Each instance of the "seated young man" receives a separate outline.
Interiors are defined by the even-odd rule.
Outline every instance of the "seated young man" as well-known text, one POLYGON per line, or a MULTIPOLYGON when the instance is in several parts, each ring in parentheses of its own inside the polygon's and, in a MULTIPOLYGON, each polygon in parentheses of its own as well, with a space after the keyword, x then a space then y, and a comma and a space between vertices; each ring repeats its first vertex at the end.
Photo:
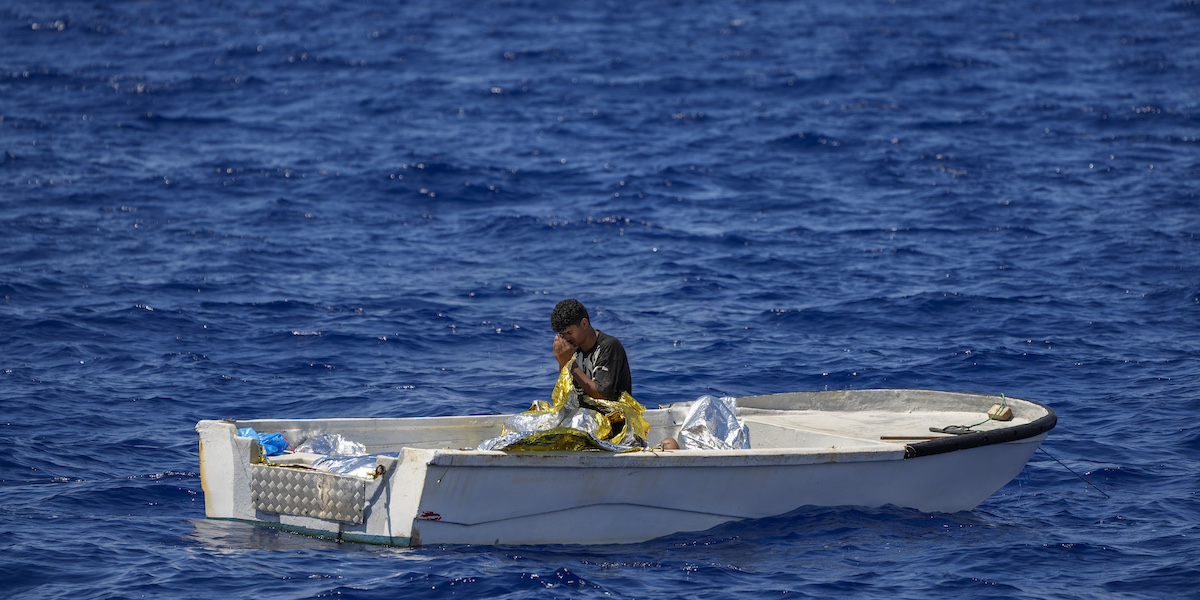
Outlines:
POLYGON ((575 364, 570 371, 582 406, 588 407, 587 398, 597 398, 616 401, 624 391, 632 395, 631 374, 625 350, 618 339, 593 328, 587 310, 578 300, 568 299, 557 303, 551 314, 551 327, 557 334, 554 340, 553 351, 561 369, 575 356, 575 364))

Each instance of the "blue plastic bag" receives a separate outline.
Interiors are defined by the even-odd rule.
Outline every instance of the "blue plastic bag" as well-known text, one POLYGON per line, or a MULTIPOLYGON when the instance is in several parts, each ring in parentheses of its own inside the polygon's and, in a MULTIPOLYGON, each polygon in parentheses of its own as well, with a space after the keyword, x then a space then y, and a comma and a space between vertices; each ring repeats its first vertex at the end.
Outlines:
POLYGON ((288 443, 281 433, 276 433, 262 434, 258 433, 252 428, 244 428, 238 430, 238 437, 257 438, 264 451, 265 456, 274 456, 282 453, 288 449, 288 443))

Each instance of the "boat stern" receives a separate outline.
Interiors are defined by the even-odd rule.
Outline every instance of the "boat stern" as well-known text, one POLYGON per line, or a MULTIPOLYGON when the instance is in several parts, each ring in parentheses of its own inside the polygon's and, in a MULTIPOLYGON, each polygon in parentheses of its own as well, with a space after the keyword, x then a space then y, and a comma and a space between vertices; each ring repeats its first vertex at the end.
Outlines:
POLYGON ((262 461, 262 448, 256 441, 249 438, 238 437, 236 425, 232 421, 204 420, 197 423, 196 430, 199 435, 199 464, 206 516, 210 518, 237 519, 253 519, 254 513, 251 504, 250 464, 262 461))

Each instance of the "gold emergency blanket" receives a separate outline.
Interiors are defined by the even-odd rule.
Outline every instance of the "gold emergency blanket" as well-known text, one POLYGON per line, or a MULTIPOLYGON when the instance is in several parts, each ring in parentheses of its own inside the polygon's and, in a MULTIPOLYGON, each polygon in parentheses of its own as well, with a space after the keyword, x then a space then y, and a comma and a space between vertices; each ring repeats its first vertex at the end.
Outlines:
POLYGON ((573 358, 561 370, 552 395, 552 402, 537 401, 527 411, 509 418, 505 423, 499 436, 485 441, 479 446, 480 450, 531 451, 599 451, 622 452, 645 448, 649 426, 642 415, 646 409, 625 391, 617 401, 591 398, 585 399, 586 407, 580 405, 570 371, 574 362, 573 358))

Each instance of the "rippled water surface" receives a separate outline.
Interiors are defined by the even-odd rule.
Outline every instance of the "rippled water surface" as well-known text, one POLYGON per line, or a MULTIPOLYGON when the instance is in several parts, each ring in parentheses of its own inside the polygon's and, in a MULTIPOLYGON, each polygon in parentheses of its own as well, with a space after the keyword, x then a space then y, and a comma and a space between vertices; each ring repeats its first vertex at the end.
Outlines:
POLYGON ((355 3, 351 2, 0 2, 0 522, 7 549, 0 562, 0 593, 17 598, 181 597, 734 597, 1009 598, 1186 597, 1199 579, 1200 253, 1200 9, 1196 2, 641 2, 355 3), (582 298, 599 328, 621 338, 631 357, 636 396, 648 405, 722 394, 892 387, 999 393, 1042 401, 1057 410, 1060 424, 1019 477, 973 512, 931 515, 896 509, 812 509, 629 546, 392 549, 333 543, 204 518, 193 426, 203 418, 424 416, 515 411, 549 394, 554 378, 548 311, 562 297, 582 298))

